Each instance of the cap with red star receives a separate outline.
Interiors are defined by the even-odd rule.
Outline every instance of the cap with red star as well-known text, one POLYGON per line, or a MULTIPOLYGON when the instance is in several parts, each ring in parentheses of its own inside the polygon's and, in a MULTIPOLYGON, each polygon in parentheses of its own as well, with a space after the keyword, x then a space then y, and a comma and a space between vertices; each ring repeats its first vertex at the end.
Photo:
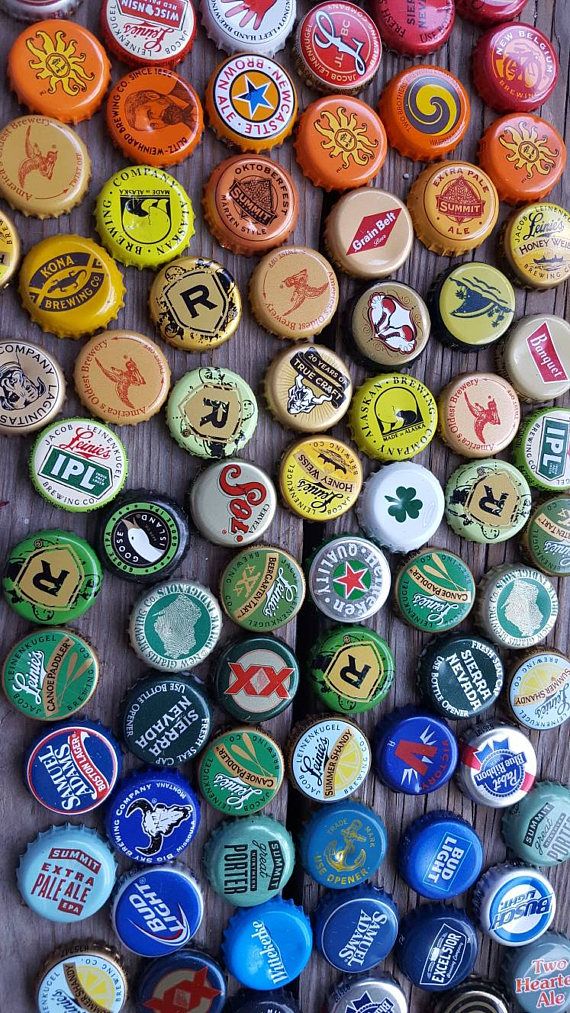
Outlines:
POLYGON ((384 605, 390 589, 390 569, 384 553, 370 541, 362 536, 341 534, 325 542, 316 552, 310 561, 308 582, 313 603, 329 618, 346 623, 361 622, 376 613, 384 605))

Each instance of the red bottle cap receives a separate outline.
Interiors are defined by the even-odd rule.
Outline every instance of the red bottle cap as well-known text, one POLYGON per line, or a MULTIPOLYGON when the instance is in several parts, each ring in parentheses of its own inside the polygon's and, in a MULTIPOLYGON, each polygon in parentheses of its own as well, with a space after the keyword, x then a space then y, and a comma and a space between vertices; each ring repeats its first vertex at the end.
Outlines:
POLYGON ((501 23, 515 18, 522 10, 528 0, 455 0, 456 12, 464 19, 482 26, 487 26, 501 23))
POLYGON ((495 184, 500 199, 510 204, 516 205, 541 200, 551 192, 563 173, 566 163, 566 147, 564 141, 554 126, 539 117, 529 113, 511 113, 494 121, 484 133, 479 146, 479 163, 495 184))
POLYGON ((517 22, 512 22, 488 30, 480 39, 473 52, 473 82, 482 99, 490 106, 499 111, 531 112, 541 106, 551 95, 557 83, 559 70, 558 58, 552 43, 542 32, 530 25, 517 22))
POLYGON ((377 113, 368 105, 355 97, 344 95, 331 95, 315 101, 308 106, 300 119, 295 146, 297 160, 303 172, 315 185, 327 190, 347 190, 365 186, 377 175, 385 160, 387 152, 387 142, 385 129, 377 113))
POLYGON ((381 37, 385 46, 396 52, 412 56, 423 56, 434 52, 441 48, 449 38, 454 24, 455 10, 454 0, 372 0, 371 13, 380 31, 381 37))
POLYGON ((173 66, 179 63, 191 49, 196 35, 197 21, 191 0, 169 0, 165 3, 158 0, 110 0, 103 0, 101 11, 101 30, 109 50, 128 65, 173 66))
POLYGON ((380 66, 382 45, 378 29, 370 17, 357 5, 340 0, 334 2, 327 0, 309 11, 301 21, 297 30, 295 44, 295 56, 298 70, 311 86, 320 91, 349 94, 358 92, 372 81, 380 66))

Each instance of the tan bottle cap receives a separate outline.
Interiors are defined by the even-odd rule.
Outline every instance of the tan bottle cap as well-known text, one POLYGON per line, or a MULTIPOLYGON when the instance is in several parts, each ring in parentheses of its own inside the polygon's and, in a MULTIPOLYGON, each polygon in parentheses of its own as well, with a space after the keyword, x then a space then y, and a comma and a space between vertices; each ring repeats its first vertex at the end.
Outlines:
POLYGON ((82 200, 87 190, 91 174, 91 161, 85 144, 72 128, 47 116, 29 115, 12 120, 0 132, 0 194, 11 206, 24 214, 42 219, 55 217, 68 212, 82 200))
POLYGON ((309 344, 289 347, 273 359, 265 375, 265 395, 270 411, 283 426, 300 432, 311 433, 323 432, 336 424, 346 414, 352 394, 352 381, 346 364, 333 352, 325 346, 309 344))
POLYGON ((537 314, 520 319, 512 328, 497 352, 497 365, 500 371, 504 372, 522 400, 539 403, 549 401, 562 396, 570 389, 570 324, 562 318, 545 314, 537 314))
POLYGON ((16 272, 19 262, 21 250, 20 237, 14 224, 7 214, 0 210, 0 289, 9 284, 16 272))
POLYGON ((363 478, 361 462, 353 449, 343 442, 327 434, 322 436, 307 436, 297 441, 286 449, 281 460, 279 470, 279 488, 284 503, 292 511, 307 521, 326 522, 344 514, 354 506, 361 490, 363 478))
POLYGON ((7 435, 25 435, 43 427, 55 417, 61 410, 65 396, 65 378, 57 360, 42 348, 23 340, 5 340, 0 342, 0 433, 7 435))
POLYGON ((458 256, 481 245, 490 234, 497 221, 499 206, 499 199, 494 185, 488 176, 479 168, 471 163, 459 161, 446 161, 437 163, 421 172, 410 189, 407 202, 417 236, 428 249, 443 256, 458 256))
POLYGON ((505 225, 502 238, 505 258, 518 283, 524 286, 544 290, 557 286, 570 277, 570 211, 548 201, 528 205, 513 213, 505 225))
POLYGON ((168 395, 170 382, 170 370, 165 357, 153 341, 139 333, 123 330, 110 330, 97 335, 84 345, 76 360, 74 375, 76 389, 81 402, 97 417, 117 425, 133 425, 148 419, 158 412, 168 395))
POLYGON ((391 275, 405 262, 410 253, 414 236, 412 221, 404 204, 394 195, 375 188, 364 188, 345 195, 336 203, 325 223, 325 243, 334 263, 350 275, 367 278, 379 278, 391 275))
POLYGON ((321 332, 331 321, 337 308, 339 296, 338 282, 330 264, 320 253, 307 247, 289 246, 268 254, 261 260, 251 276, 249 292, 252 311, 259 324, 271 333, 283 338, 294 340, 311 337, 321 332))
POLYGON ((465 373, 456 377, 441 391, 438 401, 440 436, 451 449, 465 457, 472 458, 485 458, 496 454, 510 444, 516 435, 520 419, 520 406, 516 393, 510 384, 499 375, 488 373, 465 373))
POLYGON ((163 339, 173 346, 190 352, 205 352, 224 343, 235 333, 241 318, 241 297, 233 276, 221 265, 208 259, 187 257, 179 259, 164 267, 158 274, 153 282, 149 297, 149 309, 152 320, 158 328, 163 339))
POLYGON ((357 352, 373 365, 390 371, 409 365, 423 352, 430 336, 431 323, 427 306, 417 292, 400 282, 384 281, 368 287, 353 303, 350 313, 351 334, 357 352))

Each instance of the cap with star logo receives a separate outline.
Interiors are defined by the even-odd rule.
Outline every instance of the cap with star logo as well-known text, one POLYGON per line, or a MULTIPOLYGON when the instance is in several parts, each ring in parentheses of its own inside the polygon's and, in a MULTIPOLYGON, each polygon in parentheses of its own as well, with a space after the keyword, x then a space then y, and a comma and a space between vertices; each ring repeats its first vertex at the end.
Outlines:
POLYGON ((131 860, 143 864, 154 865, 174 860, 186 849, 197 833, 200 822, 200 806, 197 796, 188 782, 178 772, 154 771, 136 771, 120 782, 107 809, 105 824, 107 836, 115 849, 131 860))
POLYGON ((308 11, 298 24, 293 51, 298 73, 312 87, 321 92, 340 94, 355 94, 371 83, 379 70, 382 54, 382 44, 379 31, 374 22, 360 6, 343 0, 326 0, 308 11))
POLYGON ((309 591, 314 604, 327 618, 346 623, 358 623, 368 619, 382 608, 389 594, 391 579, 390 568, 385 555, 373 542, 359 535, 342 533, 326 541, 318 548, 309 561, 307 577, 309 591))
POLYGON ((201 0, 200 5, 203 25, 208 36, 218 48, 230 53, 244 52, 271 57, 285 46, 288 37, 293 29, 296 15, 296 0, 246 0, 236 3, 231 0, 201 0))
POLYGON ((226 995, 226 976, 220 964, 205 950, 190 947, 157 959, 146 965, 135 986, 136 1013, 181 1013, 185 1011, 198 1010, 202 1013, 220 1013, 224 1007, 226 995))
POLYGON ((387 154, 387 141, 385 128, 378 114, 368 105, 355 97, 346 95, 332 95, 316 100, 307 107, 300 118, 294 145, 298 163, 304 174, 316 186, 327 190, 348 190, 366 186, 379 173, 387 154))
POLYGON ((112 54, 127 64, 137 66, 147 66, 152 69, 175 65, 182 61, 192 48, 197 30, 197 18, 191 0, 177 0, 166 5, 157 1, 136 3, 123 0, 103 0, 100 15, 101 31, 107 47, 112 54))
POLYGON ((423 795, 436 791, 451 779, 457 764, 459 755, 457 741, 447 724, 436 715, 409 705, 393 711, 381 719, 376 728, 374 749, 376 771, 381 781, 393 791, 411 795, 423 795))
POLYGON ((303 246, 285 246, 276 251, 265 255, 255 269, 250 279, 249 294, 252 312, 258 323, 268 331, 278 337, 291 340, 310 338, 318 334, 332 321, 338 305, 339 289, 337 278, 329 262, 317 251, 303 246))
POLYGON ((218 702, 228 714, 242 721, 256 723, 270 719, 281 713, 291 705, 299 684, 299 663, 293 652, 285 642, 274 636, 252 636, 229 643, 215 658, 213 677, 213 691, 218 702))
POLYGON ((326 707, 338 713, 360 713, 374 708, 385 699, 393 683, 395 672, 395 660, 388 643, 373 630, 360 625, 352 626, 334 627, 318 637, 311 648, 307 661, 307 672, 312 690, 326 707))
POLYGON ((229 57, 215 69, 207 85, 205 96, 205 104, 210 126, 220 139, 247 152, 258 152, 267 151, 280 145, 291 134, 297 117, 298 103, 294 84, 287 70, 271 59, 262 55, 240 54, 229 57))

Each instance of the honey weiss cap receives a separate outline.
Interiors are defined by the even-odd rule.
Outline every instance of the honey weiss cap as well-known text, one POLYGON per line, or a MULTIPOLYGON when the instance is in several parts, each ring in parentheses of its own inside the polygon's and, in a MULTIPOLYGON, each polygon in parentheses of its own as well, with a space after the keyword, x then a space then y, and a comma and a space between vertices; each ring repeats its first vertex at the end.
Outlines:
POLYGON ((507 266, 519 285, 540 290, 545 290, 559 285, 570 277, 570 211, 554 203, 542 202, 528 205, 513 213, 504 226, 502 237, 503 252, 507 266))

